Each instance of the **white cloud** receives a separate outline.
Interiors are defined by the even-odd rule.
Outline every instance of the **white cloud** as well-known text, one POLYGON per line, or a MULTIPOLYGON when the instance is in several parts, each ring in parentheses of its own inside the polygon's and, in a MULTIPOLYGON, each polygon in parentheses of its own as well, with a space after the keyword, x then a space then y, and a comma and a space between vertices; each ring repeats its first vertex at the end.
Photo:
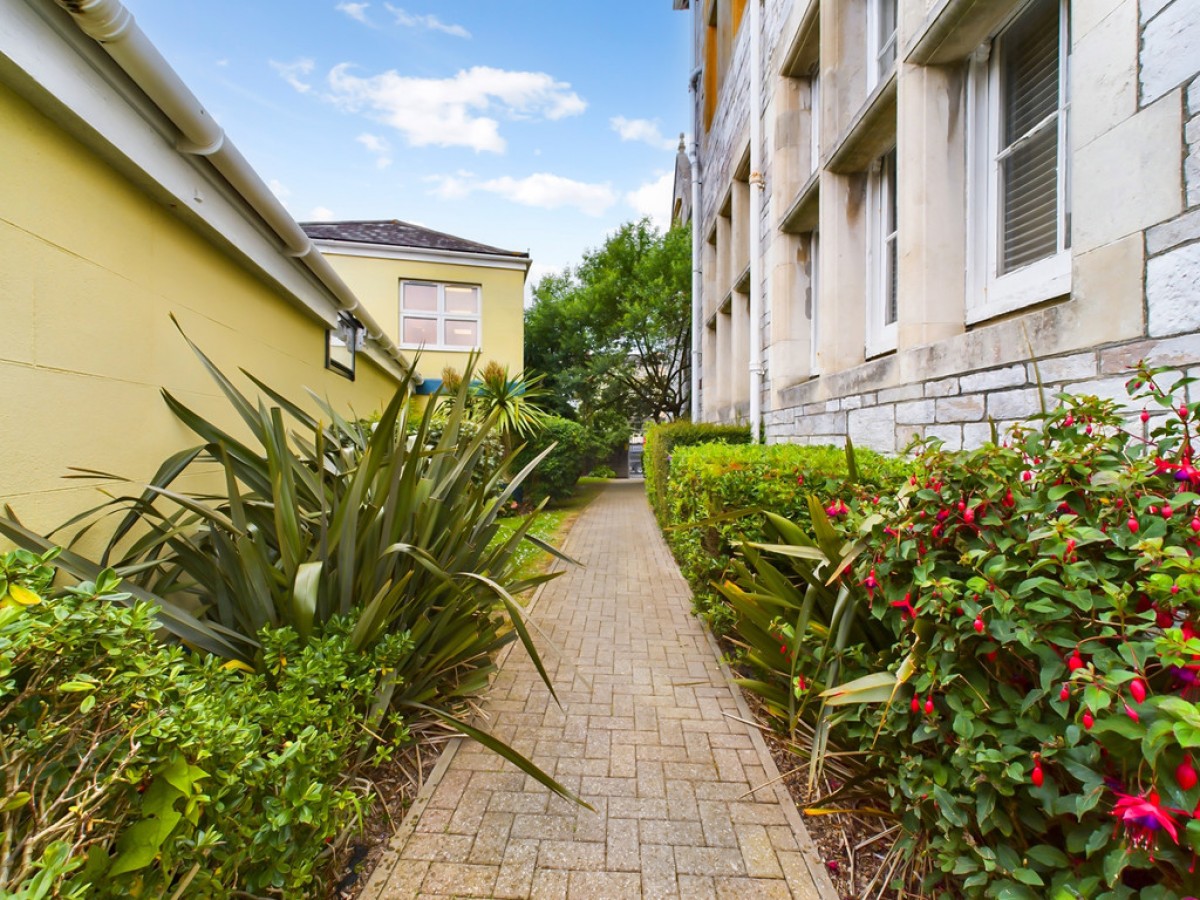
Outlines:
POLYGON ((371 25, 372 24, 367 17, 366 10, 370 4, 365 2, 341 2, 336 5, 335 9, 344 13, 351 18, 363 24, 371 25))
POLYGON ((506 176, 481 183, 478 189, 497 194, 522 205, 548 209, 554 209, 566 206, 578 208, 583 213, 593 216, 603 215, 616 199, 612 188, 607 184, 594 184, 581 182, 547 173, 536 173, 521 180, 506 176))
POLYGON ((285 81, 300 93, 310 92, 312 85, 302 80, 301 76, 310 75, 315 65, 312 59, 302 58, 290 63, 283 63, 272 60, 270 62, 271 67, 275 69, 285 81))
POLYGON ((391 152, 391 145, 385 138, 369 133, 362 133, 354 139, 364 146, 370 153, 376 157, 376 167, 381 170, 387 168, 392 163, 391 152))
POLYGON ((226 58, 222 58, 215 61, 215 65, 220 68, 227 68, 230 64, 230 60, 226 58))
POLYGON ((307 221, 330 221, 334 219, 335 215, 333 211, 323 206, 316 206, 309 212, 307 221))
POLYGON ((634 141, 646 143, 656 148, 666 150, 677 149, 678 141, 663 136, 660 132, 658 122, 645 119, 628 119, 622 116, 617 116, 610 119, 610 127, 618 133, 622 141, 634 141))
POLYGON ((450 200, 461 199, 469 195, 475 186, 473 173, 464 170, 460 170, 453 175, 435 175, 427 176, 424 180, 435 185, 429 193, 442 199, 450 200))
POLYGON ((419 27, 445 33, 449 35, 464 38, 471 38, 470 32, 461 25, 444 23, 433 14, 412 14, 401 8, 385 3, 385 7, 394 17, 396 24, 406 27, 419 27))
POLYGON ((664 230, 670 226, 670 210, 675 176, 670 172, 663 172, 655 179, 626 194, 625 201, 641 216, 649 216, 657 228, 664 230))
POLYGON ((444 199, 461 199, 476 191, 495 194, 518 204, 545 209, 572 207, 589 216, 601 216, 618 200, 610 184, 587 183, 548 173, 538 173, 519 179, 508 176, 480 181, 467 172, 459 172, 453 175, 431 175, 424 180, 435 185, 431 193, 444 199))
POLYGON ((586 103, 564 83, 545 73, 510 71, 481 66, 461 71, 451 78, 431 79, 400 76, 394 69, 366 78, 351 73, 352 65, 344 63, 334 67, 328 75, 332 101, 350 112, 361 112, 402 132, 412 146, 464 146, 475 150, 502 153, 506 146, 497 116, 513 119, 558 119, 585 111, 586 103))

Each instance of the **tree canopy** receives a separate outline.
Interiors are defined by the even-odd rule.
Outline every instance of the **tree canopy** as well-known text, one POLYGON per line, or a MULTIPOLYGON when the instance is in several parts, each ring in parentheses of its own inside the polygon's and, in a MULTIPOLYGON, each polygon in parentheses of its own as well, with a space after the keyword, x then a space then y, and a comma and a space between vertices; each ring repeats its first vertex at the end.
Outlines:
POLYGON ((685 412, 690 401, 690 299, 691 255, 690 231, 686 226, 661 233, 646 219, 625 224, 599 248, 587 252, 579 265, 542 278, 534 289, 534 304, 525 312, 525 360, 527 368, 544 373, 550 400, 544 404, 559 414, 596 423, 618 419, 635 423, 676 418, 685 412))

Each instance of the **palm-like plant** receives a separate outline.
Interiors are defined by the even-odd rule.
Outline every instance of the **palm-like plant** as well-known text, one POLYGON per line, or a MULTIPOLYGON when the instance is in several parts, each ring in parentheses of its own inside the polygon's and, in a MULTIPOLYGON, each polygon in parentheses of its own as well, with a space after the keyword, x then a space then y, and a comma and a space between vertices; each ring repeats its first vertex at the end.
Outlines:
POLYGON ((472 388, 473 406, 484 419, 495 417, 497 431, 505 441, 506 448, 511 449, 515 440, 527 438, 536 433, 543 425, 547 415, 536 403, 548 393, 541 385, 545 375, 528 376, 524 372, 510 378, 509 368, 493 361, 486 364, 472 388))
MULTIPOLYGON (((408 632, 414 647, 403 668, 382 675, 369 727, 378 726, 389 709, 423 710, 483 742, 563 794, 563 788, 515 752, 457 718, 469 697, 487 684, 497 648, 519 638, 553 692, 514 595, 554 576, 516 579, 511 557, 524 539, 561 556, 528 533, 538 511, 529 515, 507 540, 495 542, 498 514, 538 459, 513 476, 510 456, 497 468, 484 467, 485 443, 502 418, 498 409, 469 429, 470 374, 452 397, 419 410, 410 403, 412 383, 404 382, 373 425, 348 419, 317 397, 321 420, 247 373, 266 399, 250 401, 195 345, 191 345, 252 436, 247 442, 201 416, 165 390, 166 404, 204 443, 171 456, 139 492, 115 498, 63 526, 93 529, 112 511, 124 512, 97 563, 66 550, 58 565, 78 578, 93 578, 102 568, 112 566, 135 597, 157 603, 164 627, 189 644, 251 669, 260 665, 257 638, 264 627, 291 626, 305 641, 337 617, 353 617, 352 646, 364 651, 388 633, 408 632), (223 477, 223 489, 202 494, 175 486, 182 474, 215 463, 223 477), (442 419, 435 439, 431 427, 438 407, 442 419)), ((53 543, 25 529, 9 510, 0 532, 26 547, 47 548, 53 543)), ((78 477, 115 479, 106 473, 78 469, 78 477)))

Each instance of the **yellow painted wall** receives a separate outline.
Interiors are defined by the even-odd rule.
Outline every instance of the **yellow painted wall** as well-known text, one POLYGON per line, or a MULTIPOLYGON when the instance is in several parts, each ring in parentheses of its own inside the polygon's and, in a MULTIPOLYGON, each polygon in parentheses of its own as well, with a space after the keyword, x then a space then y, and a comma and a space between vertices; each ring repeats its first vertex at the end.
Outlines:
POLYGON ((156 202, 4 86, 0 87, 0 338, 0 498, 36 529, 47 529, 102 500, 95 484, 62 480, 71 465, 147 480, 168 454, 200 441, 168 411, 158 391, 163 386, 200 412, 235 429, 228 405, 168 318, 173 312, 191 338, 247 390, 237 368, 243 367, 292 398, 303 401, 305 386, 365 416, 380 407, 392 393, 395 381, 360 354, 356 383, 324 369, 324 326, 156 202))
MULTIPOLYGON (((343 255, 324 251, 332 266, 351 288, 371 314, 392 339, 399 344, 399 287, 401 280, 409 279, 480 285, 482 309, 480 366, 491 359, 508 366, 513 375, 523 370, 524 271, 516 270, 343 255)), ((469 354, 465 351, 422 351, 418 361, 418 369, 425 377, 440 378, 444 367, 451 366, 462 373, 469 354)))

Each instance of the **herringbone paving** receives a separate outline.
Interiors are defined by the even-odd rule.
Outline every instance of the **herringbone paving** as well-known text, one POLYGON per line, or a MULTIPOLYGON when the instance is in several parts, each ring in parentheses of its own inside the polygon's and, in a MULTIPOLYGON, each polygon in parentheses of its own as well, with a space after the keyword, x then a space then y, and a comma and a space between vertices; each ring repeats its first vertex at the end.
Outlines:
POLYGON ((700 623, 689 612, 691 595, 654 523, 640 482, 611 483, 585 510, 570 532, 568 551, 582 563, 545 587, 530 614, 545 635, 535 636, 562 705, 557 705, 520 647, 507 657, 485 701, 488 728, 590 803, 594 812, 563 799, 477 743, 452 742, 367 885, 364 897, 376 900, 421 897, 570 898, 831 898, 836 897, 784 788, 767 782, 778 774, 757 732, 739 720, 749 718, 700 623))

